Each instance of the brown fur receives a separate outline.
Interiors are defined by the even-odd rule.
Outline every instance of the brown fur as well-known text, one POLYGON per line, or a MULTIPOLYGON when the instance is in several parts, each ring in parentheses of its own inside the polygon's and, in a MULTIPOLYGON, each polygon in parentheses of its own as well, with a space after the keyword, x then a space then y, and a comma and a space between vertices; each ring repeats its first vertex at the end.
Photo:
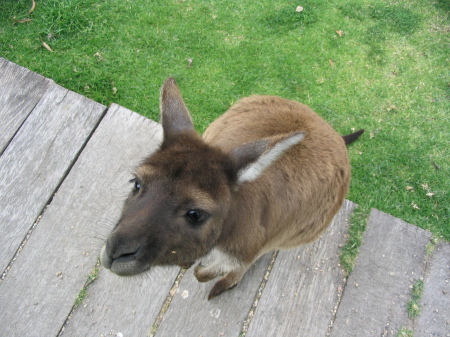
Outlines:
POLYGON ((237 284, 247 269, 263 254, 275 249, 287 249, 313 241, 326 229, 341 206, 348 191, 350 178, 350 167, 344 140, 333 128, 307 106, 300 103, 273 96, 254 96, 242 99, 209 126, 202 138, 193 130, 191 117, 185 106, 174 80, 168 78, 162 89, 161 109, 164 140, 159 151, 145 159, 137 169, 135 183, 140 189, 133 190, 125 203, 121 218, 102 251, 101 257, 103 265, 119 275, 128 275, 142 272, 156 265, 176 265, 187 267, 203 257, 208 261, 206 265, 200 264, 194 269, 197 279, 202 282, 223 276, 211 290, 209 298, 216 296, 237 284), (271 164, 259 173, 258 167, 266 154, 271 164), (198 222, 193 221, 191 217, 202 219, 198 222), (286 150, 278 150, 284 146, 286 150))
POLYGON ((224 247, 228 247, 241 238, 243 242, 248 242, 249 237, 257 237, 263 233, 262 242, 254 242, 254 249, 243 243, 237 248, 241 253, 247 251, 246 261, 251 261, 252 256, 263 247, 262 254, 273 249, 294 247, 315 240, 326 228, 342 204, 347 193, 350 179, 350 168, 346 149, 343 139, 320 117, 305 105, 273 96, 253 96, 241 100, 209 126, 203 137, 206 142, 219 147, 228 152, 243 143, 275 135, 288 133, 299 130, 305 131, 307 137, 298 145, 291 149, 275 164, 270 167, 257 181, 246 184, 233 199, 233 212, 228 215, 226 232, 223 236, 224 247), (245 213, 255 224, 251 226, 240 227, 240 216, 245 213), (260 214, 265 214, 262 220, 260 214))

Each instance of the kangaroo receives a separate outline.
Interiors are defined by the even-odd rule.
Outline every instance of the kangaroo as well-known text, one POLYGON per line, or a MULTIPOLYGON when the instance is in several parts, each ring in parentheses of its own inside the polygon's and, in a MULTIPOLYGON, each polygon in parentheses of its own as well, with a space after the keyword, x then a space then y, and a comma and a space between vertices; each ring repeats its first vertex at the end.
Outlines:
POLYGON ((241 99, 209 126, 202 137, 195 131, 192 119, 174 79, 169 77, 163 85, 161 92, 161 120, 164 136, 159 149, 142 161, 135 170, 130 193, 124 204, 121 216, 101 251, 101 261, 104 267, 119 275, 134 275, 148 270, 154 266, 173 265, 188 268, 203 257, 209 262, 195 266, 194 275, 200 283, 220 277, 208 294, 210 299, 235 286, 254 262, 265 253, 278 249, 288 249, 314 241, 324 232, 342 205, 349 188, 350 168, 346 145, 357 139, 364 129, 342 137, 326 122, 306 105, 274 96, 253 96, 241 99))

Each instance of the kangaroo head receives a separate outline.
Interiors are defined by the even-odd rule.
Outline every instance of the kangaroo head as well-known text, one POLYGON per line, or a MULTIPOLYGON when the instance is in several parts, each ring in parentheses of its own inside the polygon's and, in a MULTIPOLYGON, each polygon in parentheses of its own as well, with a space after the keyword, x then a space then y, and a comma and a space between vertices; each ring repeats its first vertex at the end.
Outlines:
POLYGON ((206 254, 217 244, 230 211, 233 194, 238 192, 240 186, 259 177, 265 169, 288 149, 302 140, 304 135, 298 132, 273 138, 263 139, 244 144, 228 153, 206 144, 195 130, 189 113, 185 105, 174 79, 170 78, 164 83, 161 94, 161 122, 164 133, 164 138, 159 150, 145 159, 136 169, 132 189, 125 203, 119 220, 101 252, 101 261, 104 266, 119 275, 133 275, 147 270, 156 265, 175 265, 187 267, 206 254))

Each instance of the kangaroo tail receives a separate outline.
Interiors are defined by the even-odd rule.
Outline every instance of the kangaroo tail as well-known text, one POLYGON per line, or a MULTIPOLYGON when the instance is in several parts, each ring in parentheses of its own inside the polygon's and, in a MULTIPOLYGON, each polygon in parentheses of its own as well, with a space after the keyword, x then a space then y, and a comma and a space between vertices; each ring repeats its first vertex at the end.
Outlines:
POLYGON ((365 130, 363 129, 361 129, 353 133, 346 135, 342 136, 344 140, 346 145, 350 144, 356 140, 363 134, 365 130))

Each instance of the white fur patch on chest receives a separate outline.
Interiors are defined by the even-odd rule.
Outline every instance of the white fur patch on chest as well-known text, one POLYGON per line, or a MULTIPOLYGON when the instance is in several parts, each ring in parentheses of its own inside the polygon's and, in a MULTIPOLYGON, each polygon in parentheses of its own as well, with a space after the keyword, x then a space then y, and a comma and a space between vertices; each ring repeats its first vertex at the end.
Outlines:
POLYGON ((204 257, 200 259, 201 264, 210 270, 213 270, 222 274, 235 270, 241 267, 242 263, 238 259, 219 249, 218 248, 214 248, 204 257))

